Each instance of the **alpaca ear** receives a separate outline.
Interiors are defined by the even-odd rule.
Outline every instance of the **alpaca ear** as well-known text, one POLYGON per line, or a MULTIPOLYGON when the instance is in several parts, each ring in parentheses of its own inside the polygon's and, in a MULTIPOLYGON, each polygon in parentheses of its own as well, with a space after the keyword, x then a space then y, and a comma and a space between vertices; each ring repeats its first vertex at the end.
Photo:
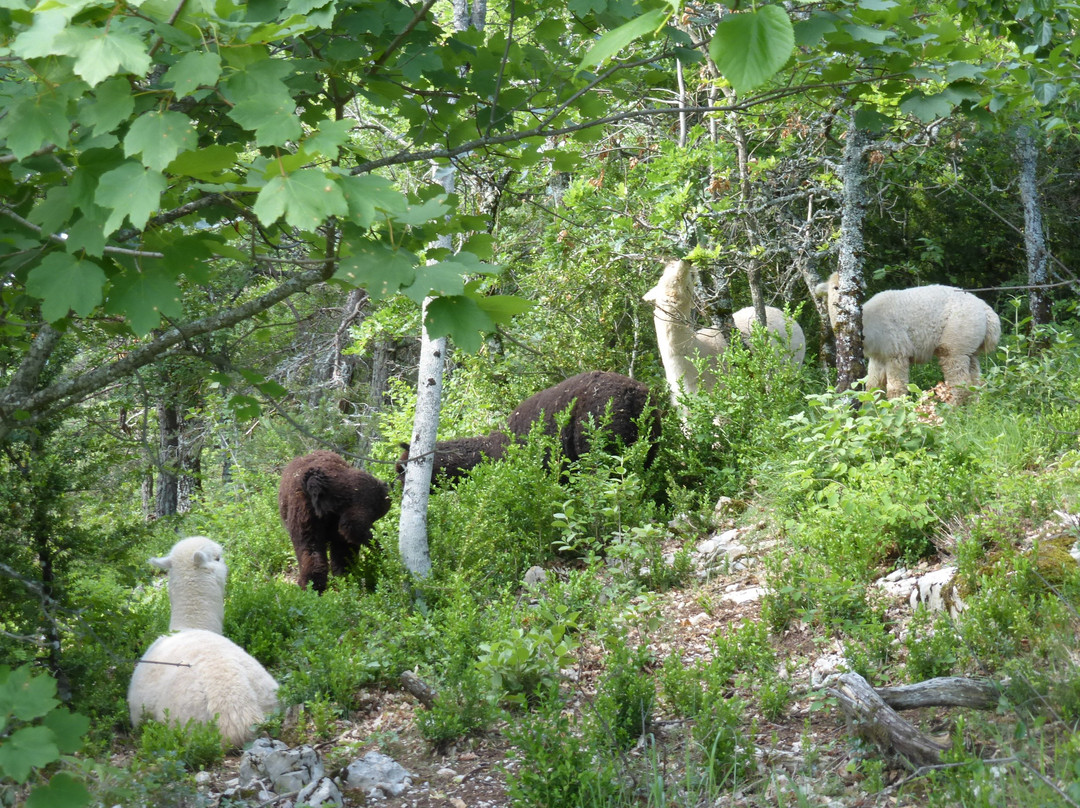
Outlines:
POLYGON ((202 567, 206 566, 215 561, 220 559, 208 553, 201 551, 195 551, 193 555, 193 560, 196 568, 202 567))
POLYGON ((302 483, 302 487, 306 494, 316 517, 323 518, 337 512, 337 502, 331 490, 331 481, 329 475, 321 468, 312 468, 305 473, 302 483))
POLYGON ((172 565, 172 561, 171 556, 166 556, 162 557, 153 557, 148 560, 150 564, 159 569, 166 572, 170 570, 172 565))

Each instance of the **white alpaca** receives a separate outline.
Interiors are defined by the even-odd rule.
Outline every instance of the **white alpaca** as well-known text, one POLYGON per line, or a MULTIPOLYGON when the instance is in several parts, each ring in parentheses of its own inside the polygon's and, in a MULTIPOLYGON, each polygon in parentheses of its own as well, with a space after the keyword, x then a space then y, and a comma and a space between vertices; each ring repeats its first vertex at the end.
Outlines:
MULTIPOLYGON (((961 403, 968 394, 968 388, 979 381, 981 373, 978 355, 990 353, 996 349, 1001 333, 1000 319, 990 306, 976 296, 955 287, 931 285, 900 290, 888 290, 875 295, 863 305, 863 348, 868 361, 867 389, 885 389, 890 399, 906 395, 911 363, 926 363, 937 356, 946 383, 957 401, 961 403)), ((828 280, 816 287, 815 294, 827 296, 830 321, 834 329, 838 320, 839 273, 833 273, 828 280)))
POLYGON ((150 563, 169 573, 168 585, 171 607, 170 633, 157 638, 137 664, 127 694, 132 725, 136 725, 146 716, 162 722, 166 720, 184 725, 191 719, 205 723, 216 719, 223 739, 232 745, 241 745, 255 736, 252 727, 277 708, 277 683, 255 659, 222 634, 225 582, 228 569, 222 560, 222 547, 206 537, 191 537, 178 542, 166 557, 150 559, 150 563))
MULTIPOLYGON (((720 329, 708 327, 694 330, 692 316, 692 268, 688 261, 676 259, 668 262, 660 279, 642 298, 654 306, 654 321, 660 353, 673 403, 677 405, 680 392, 695 393, 700 388, 710 389, 715 383, 720 366, 718 357, 727 349, 727 343, 720 329), (693 361, 695 357, 709 358, 701 378, 693 361)), ((781 310, 773 307, 766 307, 767 328, 782 344, 792 364, 801 364, 805 351, 805 339, 801 327, 781 310)), ((747 307, 733 313, 734 324, 744 338, 749 338, 754 317, 754 308, 747 307)))

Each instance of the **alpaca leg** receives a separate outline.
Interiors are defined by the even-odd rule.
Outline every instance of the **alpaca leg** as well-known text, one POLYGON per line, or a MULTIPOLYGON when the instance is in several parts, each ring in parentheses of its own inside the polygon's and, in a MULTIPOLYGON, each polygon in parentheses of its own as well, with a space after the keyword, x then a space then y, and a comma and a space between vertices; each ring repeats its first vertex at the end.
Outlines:
POLYGON ((869 358, 868 363, 866 386, 867 390, 885 389, 887 382, 885 364, 873 358, 869 358))
POLYGON ((906 396, 908 392, 907 388, 909 380, 910 361, 908 357, 890 357, 885 364, 885 370, 887 378, 886 392, 889 399, 897 398, 906 396))
POLYGON ((310 582, 314 591, 321 592, 326 589, 329 569, 326 547, 324 542, 312 542, 312 546, 295 546, 299 568, 298 584, 302 589, 310 582))
POLYGON ((972 382, 970 369, 972 358, 966 355, 940 355, 939 359, 945 382, 953 394, 957 403, 961 403, 970 394, 968 388, 972 382))
POLYGON ((359 554, 359 546, 341 541, 335 541, 330 544, 330 568, 332 573, 337 576, 342 576, 346 574, 352 569, 359 554))

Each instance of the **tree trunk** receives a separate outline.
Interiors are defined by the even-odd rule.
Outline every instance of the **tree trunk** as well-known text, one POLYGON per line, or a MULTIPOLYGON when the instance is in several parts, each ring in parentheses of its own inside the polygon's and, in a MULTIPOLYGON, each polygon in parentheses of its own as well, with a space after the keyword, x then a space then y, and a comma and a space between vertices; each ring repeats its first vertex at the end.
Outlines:
POLYGON ((1030 128, 1024 124, 1017 131, 1017 154, 1020 172, 1019 185, 1025 220, 1024 232, 1028 274, 1028 282, 1031 287, 1029 295, 1029 308, 1033 325, 1042 325, 1050 323, 1050 305, 1048 295, 1043 287, 1048 281, 1048 254, 1037 182, 1038 156, 1038 146, 1030 128))
POLYGON ((179 474, 177 482, 177 513, 186 513, 191 510, 195 492, 202 490, 201 452, 203 447, 202 422, 198 419, 192 419, 181 414, 178 447, 179 474))
POLYGON ((388 339, 379 339, 374 346, 372 360, 371 376, 369 384, 365 416, 360 434, 358 436, 357 453, 362 457, 369 457, 372 448, 381 437, 377 429, 377 416, 382 411, 389 378, 390 362, 393 350, 393 342, 388 339))
MULTIPOLYGON (((406 464, 399 527, 399 550, 406 568, 415 578, 425 578, 430 574, 431 564, 427 533, 427 515, 433 459, 441 404, 442 381, 447 340, 443 338, 432 340, 428 334, 426 326, 422 326, 417 403, 410 445, 410 458, 406 464)), ((425 320, 429 298, 423 305, 423 315, 425 320)))
POLYGON ((178 479, 180 428, 180 417, 178 409, 174 404, 159 403, 158 408, 159 438, 159 449, 157 461, 157 478, 154 514, 159 518, 177 513, 178 499, 178 479))
MULTIPOLYGON (((427 515, 432 467, 441 403, 441 395, 447 338, 431 339, 426 328, 426 318, 430 297, 423 304, 417 403, 410 449, 410 458, 406 466, 399 526, 399 551, 406 568, 416 578, 424 579, 430 574, 431 564, 427 533, 427 515)), ((470 14, 468 0, 453 0, 455 29, 460 31, 471 27, 483 31, 486 12, 486 0, 475 0, 470 14)), ((435 174, 447 194, 454 194, 457 172, 451 163, 444 167, 436 167, 435 174)), ((449 236, 440 236, 436 242, 438 247, 449 250, 453 247, 449 236)))
POLYGON ((845 392, 857 381, 867 375, 862 342, 862 306, 864 289, 863 272, 863 229, 866 207, 866 166, 865 155, 869 140, 868 132, 857 128, 853 117, 848 127, 843 159, 843 202, 839 248, 839 289, 838 320, 834 329, 837 369, 837 392, 845 392))

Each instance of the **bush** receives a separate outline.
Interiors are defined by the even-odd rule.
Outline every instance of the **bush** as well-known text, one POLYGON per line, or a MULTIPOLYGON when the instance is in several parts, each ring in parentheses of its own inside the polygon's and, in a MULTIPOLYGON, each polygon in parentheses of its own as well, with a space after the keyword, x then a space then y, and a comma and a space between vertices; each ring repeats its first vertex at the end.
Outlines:
POLYGON ((204 770, 221 763, 224 758, 223 740, 216 722, 201 722, 191 719, 182 727, 176 721, 170 722, 167 710, 164 722, 149 719, 142 722, 139 727, 138 750, 142 759, 147 762, 154 762, 164 759, 175 759, 191 771, 204 770))
POLYGON ((656 698, 656 687, 652 677, 646 669, 651 659, 647 646, 642 645, 632 650, 620 642, 610 652, 606 663, 607 671, 598 684, 595 702, 598 728, 600 733, 597 739, 600 743, 616 750, 626 750, 651 729, 656 698))

